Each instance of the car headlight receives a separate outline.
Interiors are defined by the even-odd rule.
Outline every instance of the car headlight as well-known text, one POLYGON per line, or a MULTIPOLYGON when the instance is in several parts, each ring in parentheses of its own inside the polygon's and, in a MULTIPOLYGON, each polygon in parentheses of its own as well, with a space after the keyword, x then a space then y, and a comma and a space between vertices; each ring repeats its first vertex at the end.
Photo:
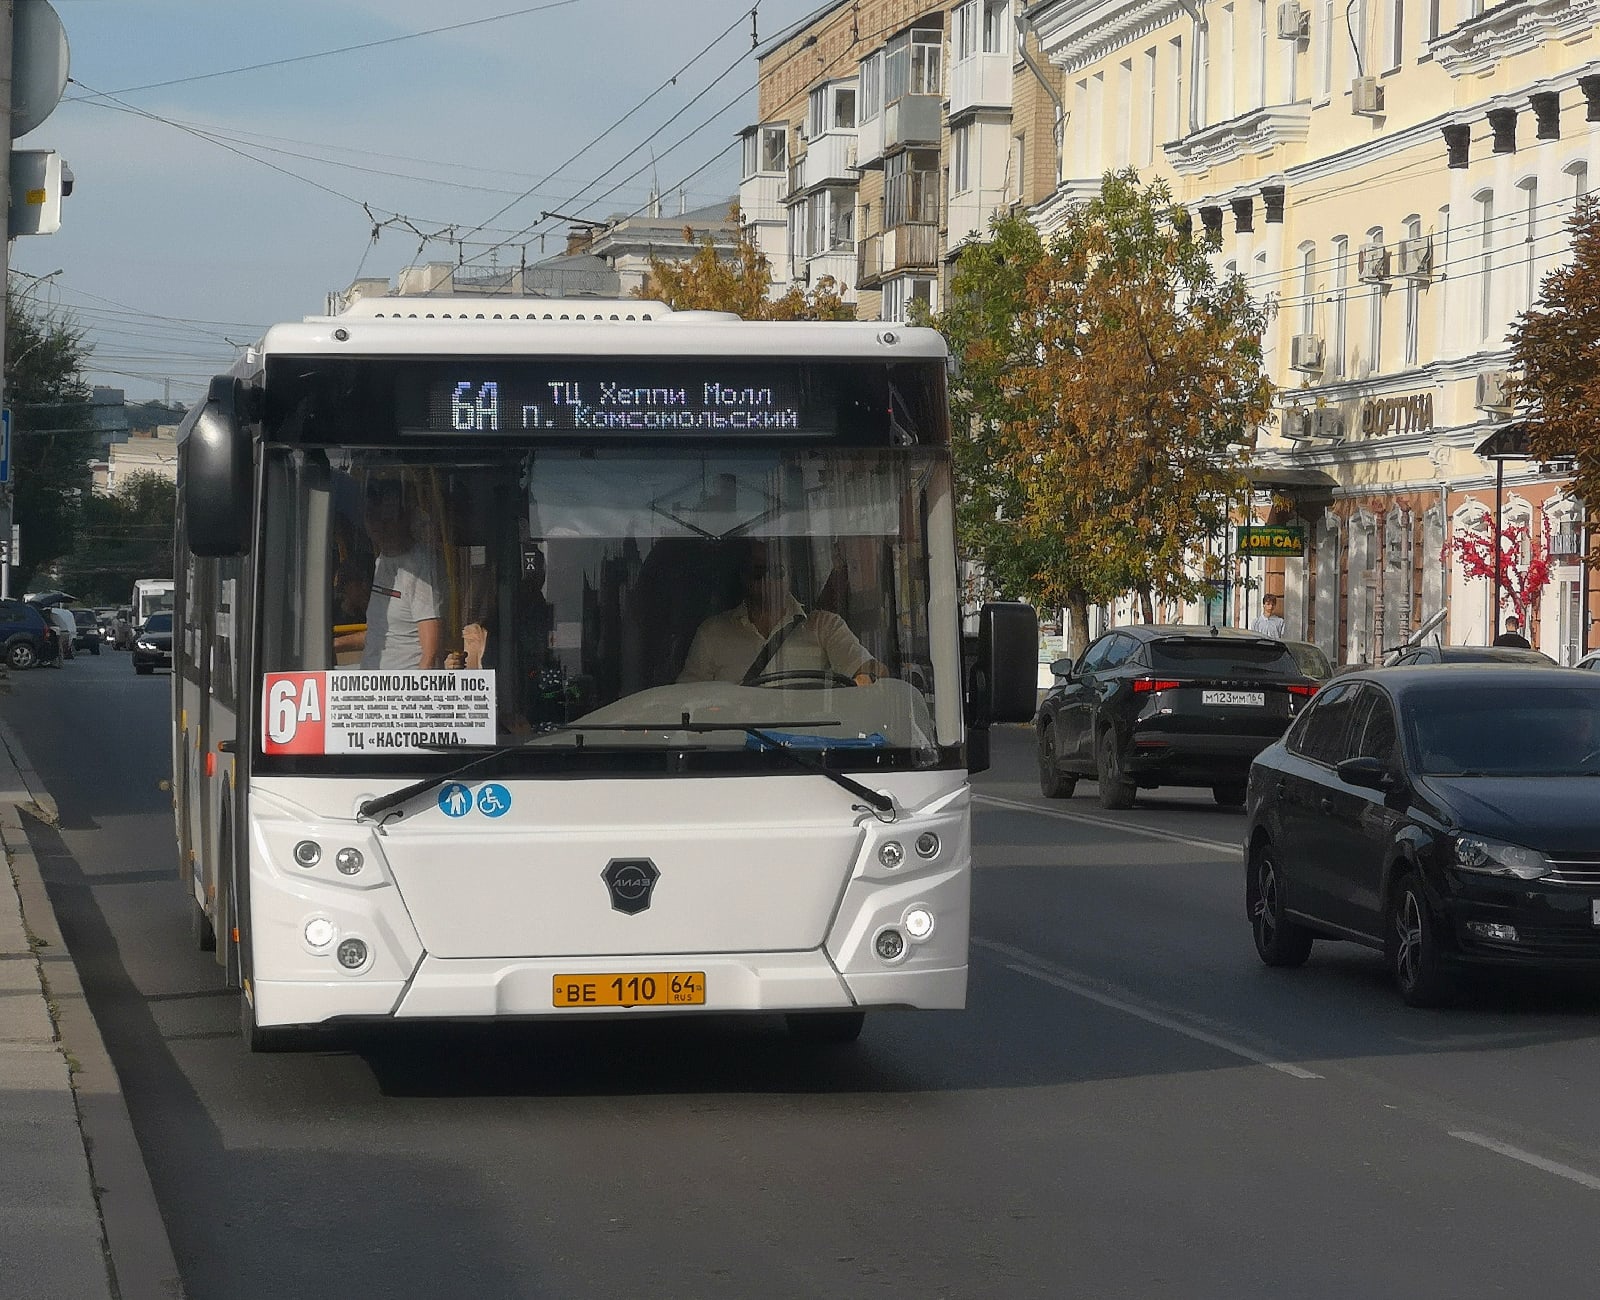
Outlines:
POLYGON ((136 643, 137 648, 148 651, 155 651, 159 648, 150 642, 140 640, 136 643))
POLYGON ((1455 866, 1471 872, 1530 880, 1546 876, 1554 867, 1548 856, 1536 850, 1470 835, 1457 836, 1454 842, 1455 866))

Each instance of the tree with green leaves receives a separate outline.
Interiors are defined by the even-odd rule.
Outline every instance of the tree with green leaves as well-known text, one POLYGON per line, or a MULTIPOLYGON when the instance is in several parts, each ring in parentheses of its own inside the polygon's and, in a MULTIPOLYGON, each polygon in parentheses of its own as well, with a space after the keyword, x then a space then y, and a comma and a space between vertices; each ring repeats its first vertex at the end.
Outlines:
POLYGON ((136 578, 172 574, 176 492, 174 482, 153 471, 141 471, 129 476, 114 494, 93 494, 84 505, 78 549, 61 562, 62 586, 85 601, 96 605, 125 603, 136 578))
POLYGON ((1204 590, 1208 547, 1248 495, 1247 456, 1257 428, 1269 415, 1273 389, 1263 367, 1261 339, 1268 315, 1237 276, 1221 280, 1212 270, 1207 239, 1193 235, 1187 215, 1160 180, 1147 186, 1128 170, 1106 174, 1100 195, 1070 210, 1061 228, 1046 237, 1020 215, 997 218, 988 242, 969 245, 958 256, 946 311, 935 321, 949 340, 961 370, 952 390, 963 550, 1002 592, 1071 611, 1068 649, 1078 654, 1086 641, 1088 608, 1130 592, 1142 594, 1148 612, 1153 598, 1191 598, 1204 590))
POLYGON ((696 242, 692 228, 684 227, 685 242, 696 245, 696 253, 684 262, 650 258, 648 277, 636 296, 662 301, 675 310, 713 310, 733 312, 746 320, 854 320, 854 307, 844 301, 833 277, 823 277, 808 290, 795 286, 776 299, 768 296, 774 279, 770 261, 760 249, 750 226, 739 225, 739 210, 736 204, 729 217, 738 227, 732 252, 718 247, 711 234, 696 242))
POLYGON ((20 527, 21 547, 12 572, 12 591, 25 592, 34 576, 69 553, 75 545, 81 511, 91 487, 90 462, 97 448, 89 388, 81 375, 88 353, 82 329, 59 312, 35 312, 24 296, 13 291, 6 297, 6 403, 12 410, 12 473, 13 523, 20 527))
MULTIPOLYGON (((1538 302, 1516 320, 1511 331, 1512 361, 1520 376, 1514 385, 1517 404, 1528 431, 1528 449, 1534 457, 1545 460, 1574 459, 1573 491, 1585 504, 1591 527, 1591 545, 1600 544, 1592 530, 1600 494, 1600 202, 1591 194, 1582 198, 1569 222, 1573 258, 1544 276, 1538 302)), ((1600 568, 1600 549, 1592 550, 1587 562, 1600 568)))

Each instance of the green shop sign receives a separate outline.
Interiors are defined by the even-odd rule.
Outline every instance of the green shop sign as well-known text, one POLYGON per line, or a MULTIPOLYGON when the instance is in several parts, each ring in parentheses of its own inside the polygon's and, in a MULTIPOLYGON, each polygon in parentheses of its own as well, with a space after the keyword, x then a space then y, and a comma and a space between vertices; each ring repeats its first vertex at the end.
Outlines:
POLYGON ((1238 526, 1236 552, 1242 555, 1269 555, 1302 557, 1305 553, 1305 535, 1303 526, 1293 525, 1238 526))

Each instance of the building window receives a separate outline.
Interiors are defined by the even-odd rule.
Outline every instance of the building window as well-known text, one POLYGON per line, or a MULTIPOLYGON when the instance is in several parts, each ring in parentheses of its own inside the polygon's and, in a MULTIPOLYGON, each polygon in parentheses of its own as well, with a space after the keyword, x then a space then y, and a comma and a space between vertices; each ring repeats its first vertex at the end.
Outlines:
MULTIPOLYGON (((1419 328, 1421 281, 1414 278, 1407 278, 1404 290, 1404 308, 1403 365, 1409 368, 1418 364, 1419 354, 1419 328)), ((1420 241, 1422 234, 1422 225, 1420 215, 1407 218, 1404 226, 1406 239, 1420 241)))
POLYGON ((863 123, 874 120, 878 117, 882 106, 882 84, 883 62, 881 51, 861 62, 859 70, 860 105, 859 120, 863 123))
POLYGON ((807 196, 805 221, 806 255, 812 257, 828 252, 853 251, 855 244, 855 196, 853 191, 844 189, 826 189, 807 196))
POLYGON ((937 218, 938 194, 938 152, 934 150, 910 150, 889 157, 885 165, 885 227, 890 228, 914 222, 934 222, 937 218))
POLYGON ((852 85, 844 85, 835 88, 832 99, 832 128, 838 130, 855 130, 857 123, 856 105, 857 101, 856 88, 852 85))
POLYGON ((743 175, 747 179, 758 174, 783 174, 787 167, 787 128, 782 126, 763 126, 746 133, 743 142, 743 175))
POLYGON ((918 304, 929 313, 935 308, 934 295, 935 281, 926 277, 900 277, 885 282, 883 286, 883 320, 903 323, 911 319, 914 307, 918 304))
POLYGON ((1317 30, 1314 42, 1317 48, 1315 97, 1318 102, 1328 101, 1331 96, 1333 51, 1335 30, 1333 0, 1320 0, 1317 10, 1317 30))
POLYGON ((832 130, 853 130, 856 126, 856 89, 853 83, 833 83, 810 91, 808 123, 808 138, 816 138, 832 130))
POLYGON ((1331 377, 1343 377, 1348 340, 1349 239, 1338 235, 1332 242, 1332 256, 1334 287, 1332 298, 1333 316, 1332 336, 1327 353, 1326 373, 1331 377))
POLYGON ((1194 126, 1197 130, 1207 125, 1210 120, 1208 100, 1210 81, 1210 28, 1197 28, 1195 35, 1198 54, 1197 73, 1198 83, 1191 93, 1195 97, 1197 106, 1196 119, 1194 126))
POLYGON ((1129 166, 1133 161, 1134 104, 1133 99, 1133 64, 1131 59, 1120 62, 1118 70, 1117 109, 1120 116, 1117 137, 1117 146, 1114 165, 1120 168, 1129 166))
POLYGON ((1575 161, 1564 168, 1564 174, 1570 179, 1571 193, 1573 200, 1580 198, 1588 192, 1588 167, 1586 161, 1575 161))
POLYGON ((1145 120, 1146 128, 1142 161, 1145 167, 1153 165, 1158 136, 1157 115, 1158 69, 1158 48, 1152 47, 1145 52, 1143 72, 1145 83, 1145 120))
POLYGON ((1299 286, 1300 306, 1300 333, 1309 335, 1315 333, 1315 288, 1316 248, 1314 243, 1307 242, 1299 247, 1300 282, 1299 286))
POLYGON ((1390 25, 1386 67, 1389 71, 1399 68, 1403 59, 1404 0, 1391 0, 1390 25))
POLYGON ((1252 70, 1253 92, 1253 107, 1264 107, 1267 103, 1267 67, 1268 13, 1267 0, 1255 0, 1251 15, 1253 44, 1254 66, 1252 70))
POLYGON ((891 39, 886 48, 885 89, 885 102, 892 103, 907 95, 937 95, 942 93, 942 28, 914 28, 891 39))
POLYGON ((1479 252, 1477 272, 1479 280, 1477 322, 1479 340, 1488 341, 1493 327, 1493 242, 1494 196, 1492 190, 1484 190, 1474 196, 1479 230, 1479 252))
POLYGON ((1218 87, 1217 120, 1226 121, 1234 115, 1235 17, 1234 5, 1224 5, 1220 11, 1216 29, 1219 40, 1218 57, 1218 87))
POLYGON ((953 11, 952 18, 953 25, 952 42, 953 61, 961 63, 976 56, 978 45, 978 0, 968 0, 953 11))
POLYGON ((1089 82, 1089 109, 1085 124, 1085 133, 1088 137, 1089 159, 1089 174, 1096 179, 1100 178, 1105 167, 1105 74, 1101 72, 1093 75, 1089 82))
POLYGON ((1517 312, 1529 310, 1536 300, 1538 285, 1536 246, 1537 242, 1538 208, 1538 179, 1530 177, 1519 183, 1518 188, 1523 198, 1523 272, 1518 290, 1519 297, 1517 312))
POLYGON ((1011 27, 1009 15, 1009 0, 983 0, 983 50, 987 53, 1005 53, 1011 46, 1007 35, 1011 27))
POLYGON ((951 132, 951 156, 950 173, 952 194, 963 194, 971 187, 970 170, 970 161, 973 127, 968 124, 954 128, 951 132))

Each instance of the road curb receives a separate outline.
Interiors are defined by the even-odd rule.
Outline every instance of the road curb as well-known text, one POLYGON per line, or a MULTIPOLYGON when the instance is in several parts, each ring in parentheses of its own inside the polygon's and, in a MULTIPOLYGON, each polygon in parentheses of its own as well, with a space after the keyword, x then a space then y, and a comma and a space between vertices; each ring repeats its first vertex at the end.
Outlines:
POLYGON ((31 803, 0 807, 0 838, 14 874, 26 924, 38 941, 37 956, 48 985, 61 1045, 73 1067, 72 1084, 94 1191, 101 1218, 113 1288, 118 1300, 183 1300, 180 1275, 116 1071, 90 1009, 75 962, 64 941, 21 817, 25 812, 53 825, 58 821, 58 810, 9 728, 0 721, 0 741, 18 768, 31 803))

